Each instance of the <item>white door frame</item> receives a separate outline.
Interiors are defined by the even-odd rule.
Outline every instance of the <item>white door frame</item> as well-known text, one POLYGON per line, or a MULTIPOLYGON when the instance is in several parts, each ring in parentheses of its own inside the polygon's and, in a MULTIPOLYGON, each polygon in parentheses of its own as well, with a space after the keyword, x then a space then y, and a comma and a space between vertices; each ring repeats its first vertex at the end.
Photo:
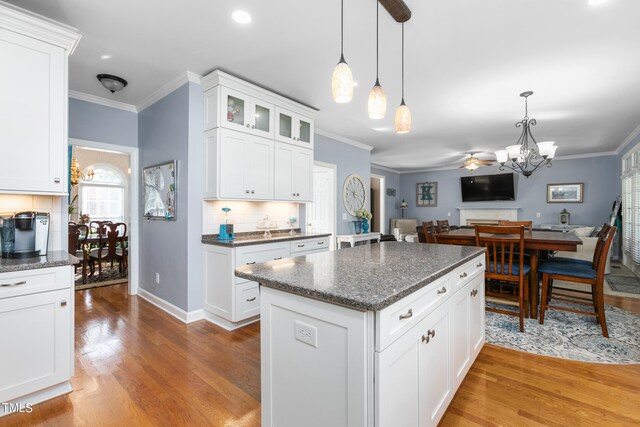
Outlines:
POLYGON ((386 178, 384 175, 381 175, 370 173, 370 178, 380 179, 380 195, 379 206, 378 206, 380 214, 380 234, 386 234, 385 214, 386 214, 385 210, 386 184, 385 182, 386 178))
POLYGON ((331 226, 332 236, 330 239, 330 250, 335 250, 335 243, 337 232, 337 169, 337 165, 320 161, 314 161, 314 166, 319 166, 327 168, 332 170, 333 180, 334 184, 333 193, 333 201, 334 205, 330 216, 331 218, 331 226))
POLYGON ((128 232, 129 248, 128 279, 128 294, 133 295, 138 294, 139 278, 139 268, 140 264, 139 255, 139 205, 138 201, 140 176, 139 171, 139 152, 137 147, 132 147, 121 145, 79 139, 69 138, 69 144, 74 146, 114 151, 128 154, 131 168, 129 191, 129 214, 130 222, 128 232))

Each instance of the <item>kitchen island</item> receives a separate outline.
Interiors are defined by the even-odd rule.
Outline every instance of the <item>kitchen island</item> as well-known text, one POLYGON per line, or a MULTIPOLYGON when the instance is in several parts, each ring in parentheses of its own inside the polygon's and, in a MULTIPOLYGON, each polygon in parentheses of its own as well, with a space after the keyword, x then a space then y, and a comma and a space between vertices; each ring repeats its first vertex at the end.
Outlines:
POLYGON ((389 242, 279 260, 237 268, 236 276, 260 282, 262 414, 262 426, 423 426, 436 425, 484 343, 484 250, 476 247, 389 242))

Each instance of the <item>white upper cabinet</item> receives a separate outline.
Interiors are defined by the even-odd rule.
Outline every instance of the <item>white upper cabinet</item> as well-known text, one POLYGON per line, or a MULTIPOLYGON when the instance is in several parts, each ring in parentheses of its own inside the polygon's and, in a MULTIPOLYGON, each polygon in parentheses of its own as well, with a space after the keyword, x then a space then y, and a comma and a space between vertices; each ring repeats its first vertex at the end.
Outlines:
POLYGON ((313 120, 310 118, 283 108, 276 107, 276 128, 275 139, 279 141, 297 145, 308 148, 313 148, 313 120))
POLYGON ((0 169, 0 192, 6 193, 63 194, 67 192, 67 100, 68 86, 67 59, 80 37, 74 28, 42 20, 37 15, 5 4, 0 4, 0 56, 2 63, 0 70, 0 142, 5 161, 0 169))
POLYGON ((303 202, 312 200, 313 151, 309 149, 295 146, 286 143, 276 142, 275 149, 275 200, 290 200, 303 202))
POLYGON ((221 119, 221 125, 228 128, 268 138, 273 138, 274 132, 274 108, 273 104, 258 98, 252 97, 241 92, 225 87, 221 89, 222 95, 221 97, 224 109, 220 110, 223 116, 221 119))

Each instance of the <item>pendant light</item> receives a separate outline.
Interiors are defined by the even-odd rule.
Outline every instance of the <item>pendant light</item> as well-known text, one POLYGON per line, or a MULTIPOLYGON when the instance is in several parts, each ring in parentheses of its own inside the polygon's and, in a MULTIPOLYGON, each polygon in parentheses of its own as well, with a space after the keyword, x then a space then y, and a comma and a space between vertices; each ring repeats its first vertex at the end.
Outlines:
POLYGON ((370 119, 383 119, 386 113, 386 97, 384 91, 379 82, 379 34, 379 2, 376 0, 377 9, 376 10, 376 81, 369 95, 368 102, 368 113, 370 119))
POLYGON ((408 106, 406 106, 404 98, 404 21, 402 24, 402 97, 401 102, 399 106, 396 111, 395 118, 395 129, 398 134, 405 134, 410 132, 411 124, 411 114, 408 106))
POLYGON ((344 0, 341 0, 341 56, 339 62, 335 68, 332 77, 332 94, 333 100, 337 103, 347 103, 351 101, 353 97, 353 88, 354 86, 352 73, 349 66, 344 59, 343 50, 343 46, 344 32, 343 28, 344 0))

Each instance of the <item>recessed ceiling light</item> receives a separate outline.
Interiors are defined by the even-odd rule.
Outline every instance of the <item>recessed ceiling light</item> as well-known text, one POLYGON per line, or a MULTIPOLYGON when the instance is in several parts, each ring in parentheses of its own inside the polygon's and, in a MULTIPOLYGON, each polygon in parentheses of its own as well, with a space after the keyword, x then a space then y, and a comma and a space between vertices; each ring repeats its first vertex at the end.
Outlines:
POLYGON ((250 23, 252 19, 250 14, 245 11, 239 10, 232 12, 232 18, 238 23, 242 24, 246 24, 250 23))
POLYGON ((589 0, 588 3, 589 5, 594 6, 600 5, 605 3, 609 0, 589 0))
POLYGON ((106 54, 102 55, 99 57, 104 60, 112 58, 112 55, 106 54))

